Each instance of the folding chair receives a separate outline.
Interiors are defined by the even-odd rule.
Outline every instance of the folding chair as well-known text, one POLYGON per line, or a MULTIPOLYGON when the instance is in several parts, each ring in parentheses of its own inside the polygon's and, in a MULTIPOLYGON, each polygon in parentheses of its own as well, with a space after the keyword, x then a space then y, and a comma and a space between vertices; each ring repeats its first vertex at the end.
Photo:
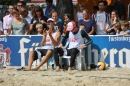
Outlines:
MULTIPOLYGON (((86 70, 86 66, 85 57, 85 52, 82 48, 81 50, 80 48, 79 53, 76 58, 78 67, 78 70, 83 70, 84 67, 84 70, 86 70), (83 67, 83 68, 82 69, 82 67, 83 67)), ((62 58, 66 58, 67 60, 68 65, 70 65, 70 60, 71 56, 60 56, 59 58, 59 62, 62 69, 62 63, 63 65, 62 61, 62 58)), ((67 47, 69 43, 67 40, 66 46, 65 44, 64 48, 68 48, 67 47)))
MULTIPOLYGON (((45 56, 41 57, 39 60, 39 58, 33 62, 32 67, 33 68, 34 68, 41 62, 44 57, 45 56)), ((42 65, 45 66, 47 71, 48 67, 48 61, 44 64, 42 65)), ((42 48, 40 47, 36 47, 35 50, 40 49, 42 48)))

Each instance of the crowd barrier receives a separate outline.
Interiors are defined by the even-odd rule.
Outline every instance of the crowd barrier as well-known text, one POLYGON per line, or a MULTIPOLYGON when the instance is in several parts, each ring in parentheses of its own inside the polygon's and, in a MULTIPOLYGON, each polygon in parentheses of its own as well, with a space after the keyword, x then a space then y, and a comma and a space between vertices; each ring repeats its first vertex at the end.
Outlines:
MULTIPOLYGON (((92 45, 89 45, 87 48, 86 55, 86 62, 88 62, 88 60, 87 58, 89 57, 92 59, 88 59, 91 61, 91 63, 97 64, 99 60, 100 61, 104 61, 105 62, 107 66, 112 67, 123 67, 130 68, 130 36, 116 36, 112 35, 110 36, 107 35, 103 36, 91 36, 91 37, 93 41, 92 45)), ((7 65, 14 66, 27 66, 28 62, 28 60, 29 52, 35 49, 35 48, 40 46, 40 43, 42 39, 42 36, 7 36, 9 37, 4 36, 0 36, 0 64, 2 64, 2 60, 5 59, 6 59, 6 61, 7 65)), ((50 65, 52 63, 52 59, 50 59, 49 62, 50 65)))

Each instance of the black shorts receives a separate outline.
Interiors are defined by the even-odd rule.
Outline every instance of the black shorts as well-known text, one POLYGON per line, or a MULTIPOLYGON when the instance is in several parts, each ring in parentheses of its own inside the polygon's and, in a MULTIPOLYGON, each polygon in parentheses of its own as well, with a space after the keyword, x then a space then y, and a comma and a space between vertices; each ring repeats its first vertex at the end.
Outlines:
MULTIPOLYGON (((41 57, 45 56, 48 50, 49 49, 38 49, 34 51, 34 59, 32 60, 37 60, 38 59, 38 55, 37 51, 41 54, 40 58, 41 57)), ((51 51, 53 51, 52 49, 51 51)))

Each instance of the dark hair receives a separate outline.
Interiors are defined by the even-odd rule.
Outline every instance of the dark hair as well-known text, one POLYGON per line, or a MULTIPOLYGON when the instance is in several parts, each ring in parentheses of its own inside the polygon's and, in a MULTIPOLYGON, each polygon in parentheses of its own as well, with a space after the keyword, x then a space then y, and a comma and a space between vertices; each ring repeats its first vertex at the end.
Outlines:
POLYGON ((18 1, 17 4, 20 3, 23 5, 24 5, 23 1, 18 1))
POLYGON ((70 14, 69 13, 65 13, 63 17, 63 21, 65 18, 66 15, 71 21, 72 19, 72 18, 70 14))
POLYGON ((35 18, 37 17, 36 12, 41 12, 41 17, 45 16, 44 15, 42 8, 39 6, 35 7, 35 8, 34 12, 35 11, 33 15, 34 19, 35 18))
POLYGON ((9 4, 8 7, 11 6, 15 7, 14 6, 13 4, 9 4))
POLYGON ((101 3, 103 3, 105 6, 105 2, 104 1, 100 1, 99 0, 98 5, 101 3))
POLYGON ((51 3, 53 3, 53 0, 46 0, 46 2, 51 3))
POLYGON ((104 1, 104 5, 107 6, 108 4, 108 2, 106 1, 104 1))
POLYGON ((99 7, 97 5, 93 7, 93 10, 97 11, 98 9, 99 11, 99 7))

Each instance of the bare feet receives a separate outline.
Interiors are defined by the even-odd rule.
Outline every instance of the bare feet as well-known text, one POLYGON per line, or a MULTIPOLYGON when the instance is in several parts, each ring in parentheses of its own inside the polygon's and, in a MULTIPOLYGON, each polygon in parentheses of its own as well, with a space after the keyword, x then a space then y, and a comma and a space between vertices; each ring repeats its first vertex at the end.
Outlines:
POLYGON ((72 67, 69 67, 68 70, 68 72, 71 72, 72 71, 72 67))
POLYGON ((55 72, 59 72, 60 71, 60 67, 58 65, 55 70, 55 72))

